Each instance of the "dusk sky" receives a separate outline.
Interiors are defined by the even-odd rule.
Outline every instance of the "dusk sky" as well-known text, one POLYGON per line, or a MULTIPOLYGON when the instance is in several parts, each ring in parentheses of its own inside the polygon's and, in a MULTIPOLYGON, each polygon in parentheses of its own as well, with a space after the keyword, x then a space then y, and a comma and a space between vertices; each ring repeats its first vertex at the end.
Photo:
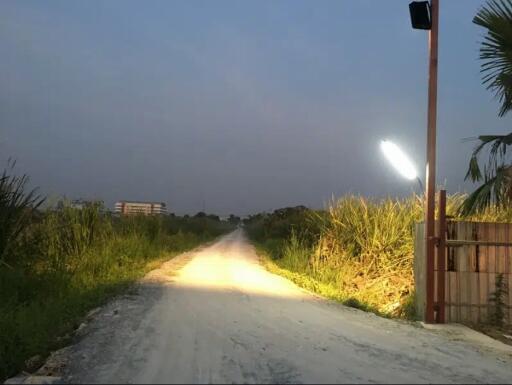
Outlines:
MULTIPOLYGON (((194 213, 206 206, 207 212, 244 214, 298 204, 321 208, 330 197, 350 193, 374 196, 405 196, 418 186, 400 177, 387 163, 378 148, 382 138, 394 140, 410 154, 424 179, 427 91, 427 32, 411 29, 407 0, 267 1, 0 1, 0 161, 17 158, 17 171, 28 174, 44 195, 103 200, 110 208, 117 199, 166 201, 171 212, 194 213)), ((473 143, 462 140, 481 134, 510 132, 510 117, 497 118, 498 104, 480 82, 478 51, 483 31, 471 23, 483 0, 441 0, 440 26, 438 134, 438 184, 446 183, 449 193, 472 188, 463 181, 473 143)))

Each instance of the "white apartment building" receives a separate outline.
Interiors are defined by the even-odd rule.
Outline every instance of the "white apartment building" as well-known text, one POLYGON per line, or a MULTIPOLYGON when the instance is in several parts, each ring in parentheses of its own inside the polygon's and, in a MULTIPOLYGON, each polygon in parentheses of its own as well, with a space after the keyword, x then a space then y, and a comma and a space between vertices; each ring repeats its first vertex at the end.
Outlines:
POLYGON ((139 214, 144 215, 157 215, 166 214, 167 212, 166 204, 162 202, 151 202, 129 201, 118 201, 115 205, 115 213, 123 215, 135 215, 139 214))

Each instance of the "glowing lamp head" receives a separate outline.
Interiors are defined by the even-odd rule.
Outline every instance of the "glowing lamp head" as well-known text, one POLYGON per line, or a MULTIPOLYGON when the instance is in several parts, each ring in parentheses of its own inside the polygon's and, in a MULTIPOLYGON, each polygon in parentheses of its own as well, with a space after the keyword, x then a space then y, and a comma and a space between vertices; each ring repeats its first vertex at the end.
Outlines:
POLYGON ((417 172, 414 166, 405 153, 395 144, 386 140, 381 141, 381 148, 384 154, 389 161, 392 165, 401 175, 407 179, 412 180, 416 179, 418 177, 417 172))

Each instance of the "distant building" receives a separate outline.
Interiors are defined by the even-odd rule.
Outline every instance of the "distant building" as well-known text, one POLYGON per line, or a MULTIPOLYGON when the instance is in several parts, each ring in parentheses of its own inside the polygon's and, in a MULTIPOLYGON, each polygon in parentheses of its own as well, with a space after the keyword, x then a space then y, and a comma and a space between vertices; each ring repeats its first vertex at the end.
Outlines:
POLYGON ((166 204, 162 202, 150 202, 128 201, 120 201, 115 203, 115 213, 123 215, 135 215, 139 214, 144 215, 157 215, 166 214, 167 212, 166 204))
POLYGON ((56 206, 57 210, 62 210, 67 207, 74 209, 82 210, 82 209, 91 207, 95 207, 99 208, 99 210, 103 212, 104 208, 104 202, 101 200, 91 200, 77 199, 71 200, 63 199, 58 202, 56 206))
POLYGON ((91 205, 91 202, 81 199, 74 199, 76 200, 72 200, 69 204, 69 207, 76 209, 83 209, 88 206, 91 205))

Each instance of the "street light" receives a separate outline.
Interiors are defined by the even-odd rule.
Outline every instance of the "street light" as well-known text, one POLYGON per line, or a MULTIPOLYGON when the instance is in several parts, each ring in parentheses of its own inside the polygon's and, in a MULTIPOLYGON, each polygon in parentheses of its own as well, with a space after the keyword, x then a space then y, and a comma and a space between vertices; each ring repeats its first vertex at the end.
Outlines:
POLYGON ((384 154, 391 164, 401 175, 407 179, 412 180, 417 179, 417 174, 416 170, 414 166, 405 153, 395 144, 387 140, 383 140, 381 143, 381 148, 384 154))
MULTIPOLYGON (((425 222, 426 269, 426 298, 425 319, 427 323, 431 323, 435 322, 434 311, 434 263, 436 242, 435 227, 435 212, 436 136, 437 104, 437 83, 438 61, 438 41, 439 19, 439 0, 431 0, 429 5, 426 1, 419 2, 415 1, 409 5, 412 26, 416 29, 427 29, 429 33, 429 66, 428 89, 428 103, 426 159, 425 222)), ((444 308, 440 311, 444 312, 444 308)))
POLYGON ((390 141, 386 140, 382 140, 380 146, 382 151, 388 160, 395 169, 405 178, 409 180, 417 180, 420 186, 420 190, 423 190, 423 186, 417 172, 416 168, 407 155, 394 143, 390 141))
POLYGON ((410 15, 412 27, 415 29, 419 29, 430 30, 432 26, 431 14, 431 10, 430 5, 428 1, 414 1, 409 4, 410 15))

